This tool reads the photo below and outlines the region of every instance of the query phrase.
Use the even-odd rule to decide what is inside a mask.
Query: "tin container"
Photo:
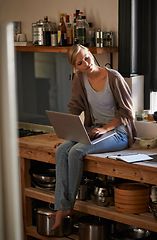
[[[96,32],[95,30],[95,43],[96,47],[103,47],[103,32],[101,30],[97,30]]]
[[[58,44],[58,38],[57,33],[52,33],[51,36],[51,46],[57,46]]]
[[[57,31],[57,27],[55,22],[51,22],[51,46],[58,46],[58,38]]]
[[[104,32],[103,35],[103,43],[104,47],[113,47],[113,32],[109,31],[111,32]]]
[[[32,23],[32,39],[33,45],[43,45],[43,28],[42,30],[43,26],[43,20],[40,20],[34,23]]]

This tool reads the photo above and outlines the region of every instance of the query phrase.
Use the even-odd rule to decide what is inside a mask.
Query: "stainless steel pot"
[[[110,196],[110,190],[108,186],[100,187],[95,186],[94,191],[94,195],[100,197],[105,197]]]
[[[113,197],[111,196],[97,196],[92,194],[91,197],[92,202],[97,205],[105,207],[107,207],[111,205],[113,205]]]
[[[108,240],[108,229],[107,222],[103,220],[100,218],[91,215],[89,216],[85,216],[78,219],[79,229],[79,240]]]
[[[83,201],[88,199],[88,186],[84,184],[85,185],[80,185],[79,188],[78,192],[76,196],[76,199],[82,200]]]
[[[54,236],[59,237],[68,236],[72,231],[73,222],[72,220],[72,216],[68,216],[64,219],[62,223],[56,230],[52,231],[51,230],[52,227],[54,223],[54,219],[48,217],[54,212],[54,211],[47,207],[48,208],[44,207],[46,208],[40,208],[36,209],[37,225],[37,232],[42,235],[47,236]]]

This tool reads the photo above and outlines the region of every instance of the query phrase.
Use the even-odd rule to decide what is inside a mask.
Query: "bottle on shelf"
[[[84,37],[85,37],[85,41],[84,45],[88,46],[89,44],[89,25],[87,21],[86,16],[82,16],[83,22],[83,24],[85,28],[85,32]]]
[[[66,36],[66,26],[64,20],[64,14],[62,13],[60,13],[60,21],[58,27],[58,45],[61,46],[66,46],[67,39]]]
[[[89,24],[88,39],[89,45],[87,46],[91,47],[95,46],[95,42],[94,33],[93,23],[89,22],[88,24]]]
[[[80,10],[76,10],[76,13],[73,14],[74,20],[73,18],[72,31],[73,44],[77,44],[76,30],[76,20],[79,14]]]
[[[67,15],[66,16],[66,31],[67,45],[72,45],[72,28],[69,18],[71,16]]]
[[[86,16],[82,16],[81,12],[76,20],[76,32],[77,42],[80,44],[84,45],[88,45],[88,31],[89,27],[88,23],[86,19]]]
[[[58,44],[57,28],[56,24],[57,23],[53,22],[50,24],[52,25],[51,30],[51,46],[57,46]]]
[[[46,16],[44,17],[43,30],[43,45],[46,46],[51,46],[51,25],[49,21],[48,20],[48,16]]]

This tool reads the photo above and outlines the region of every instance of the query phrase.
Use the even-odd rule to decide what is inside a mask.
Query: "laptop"
[[[63,113],[52,111],[46,110],[46,113],[50,122],[52,125],[58,138],[69,140],[81,143],[88,144],[95,144],[103,140],[104,139],[109,137],[115,134],[115,132],[113,131],[108,132],[93,140],[91,140],[85,127],[80,117],[81,116],[71,114]]]

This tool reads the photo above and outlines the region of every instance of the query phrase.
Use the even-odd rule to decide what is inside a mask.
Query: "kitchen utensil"
[[[156,202],[152,202],[149,206],[149,210],[153,213],[155,219],[157,220],[157,200]]]
[[[55,182],[51,183],[42,183],[37,181],[36,182],[33,178],[32,183],[35,187],[37,186],[41,188],[52,190],[56,189],[55,188]]]
[[[64,219],[62,223],[58,228],[53,231],[51,231],[51,229],[54,223],[54,219],[48,217],[54,212],[54,211],[49,208],[50,207],[46,207],[44,208],[40,208],[36,209],[37,227],[37,232],[42,235],[47,236],[53,236],[60,237],[69,235],[72,232],[73,220],[72,216],[68,216]]]
[[[150,231],[144,229],[138,228],[135,227],[135,228],[124,230],[118,232],[112,235],[111,236],[111,240],[143,240],[141,239],[145,240],[144,239],[146,240],[150,235],[151,234]]]
[[[84,216],[78,219],[79,229],[79,240],[97,240],[95,239],[104,240],[108,240],[108,222],[103,219],[100,218],[95,216],[89,215],[90,216],[86,215],[88,216]]]
[[[100,187],[95,186],[94,189],[94,195],[97,196],[105,197],[106,196],[110,196],[110,190],[108,186]]]
[[[85,184],[83,184],[79,186],[79,189],[77,194],[76,199],[80,200],[84,200],[83,201],[88,199],[88,186]]]
[[[156,140],[157,138],[153,137],[145,137],[137,138],[139,137],[134,137],[135,139],[139,141],[139,146],[140,144],[141,148],[147,149],[151,149],[156,147]]]
[[[149,185],[144,184],[140,183],[123,183],[115,186],[114,187],[114,193],[115,209],[120,212],[131,213],[140,213],[147,212],[150,200],[150,190]]]
[[[48,182],[49,180],[51,181],[49,182],[54,181],[54,177],[56,176],[56,169],[52,168],[45,168],[40,167],[38,168],[31,168],[29,172],[31,176],[32,177],[41,182]]]
[[[91,194],[91,199],[94,204],[105,207],[110,206],[108,205],[113,205],[113,197],[111,196],[98,196]]]
[[[157,186],[152,186],[151,189],[151,195],[150,195],[152,202],[156,202],[157,200]]]
[[[32,173],[32,175],[33,179],[34,179],[39,182],[42,183],[52,183],[56,182],[56,177],[54,176],[47,176],[43,174],[38,174]]]

